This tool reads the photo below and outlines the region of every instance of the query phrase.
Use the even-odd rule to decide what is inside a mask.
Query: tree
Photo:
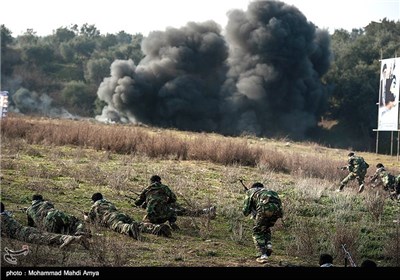
[[[110,68],[111,62],[109,61],[105,58],[102,58],[98,59],[90,59],[87,64],[86,66],[85,73],[85,80],[96,85],[99,86],[102,80],[110,75]]]

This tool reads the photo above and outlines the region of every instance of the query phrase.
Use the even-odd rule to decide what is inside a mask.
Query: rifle
[[[243,186],[245,191],[249,190],[248,189],[247,186],[243,183],[243,179],[239,179],[239,181],[242,185]]]
[[[345,247],[347,245],[345,244],[341,244],[341,246],[344,252],[345,258],[345,267],[347,267],[347,263],[349,260],[351,267],[357,267],[357,266],[353,260],[349,252],[350,251],[347,251]]]

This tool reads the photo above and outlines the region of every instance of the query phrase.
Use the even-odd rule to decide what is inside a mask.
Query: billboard
[[[388,59],[381,60],[380,82],[379,91],[379,98],[378,121],[378,131],[399,131],[399,86],[400,82],[396,79],[400,79],[400,58],[392,58]]]
[[[8,109],[8,91],[0,91],[0,119],[6,117]]]

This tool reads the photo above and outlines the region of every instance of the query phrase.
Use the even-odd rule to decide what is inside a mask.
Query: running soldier
[[[365,176],[369,167],[369,164],[365,161],[363,157],[359,156],[356,156],[354,152],[350,152],[348,155],[348,163],[347,165],[342,167],[341,170],[348,170],[349,174],[341,181],[339,189],[336,191],[343,191],[344,187],[348,184],[348,182],[352,180],[357,179],[359,186],[358,192],[361,193],[364,189],[364,184]]]
[[[275,191],[265,188],[262,183],[257,182],[252,185],[251,188],[246,191],[246,195],[243,207],[243,213],[246,217],[251,214],[254,219],[254,226],[252,232],[253,241],[260,254],[261,255],[255,260],[260,263],[265,263],[272,252],[271,229],[275,224],[278,219],[283,217],[283,213],[281,201],[278,194]]]
[[[376,165],[377,169],[374,174],[370,177],[370,182],[373,183],[377,183],[375,182],[382,184],[384,190],[389,192],[389,194],[390,198],[395,199],[399,199],[400,197],[400,185],[398,181],[398,178],[400,178],[400,174],[397,179],[394,175],[393,175],[387,171],[382,163],[379,163]]]

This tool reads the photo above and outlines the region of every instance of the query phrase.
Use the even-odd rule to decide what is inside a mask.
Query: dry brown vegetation
[[[74,245],[67,250],[30,244],[31,254],[19,260],[22,266],[164,266],[229,266],[263,266],[255,262],[255,251],[251,238],[252,221],[241,214],[243,191],[238,179],[243,178],[247,184],[258,181],[279,192],[284,204],[285,216],[273,228],[274,253],[267,266],[317,266],[319,253],[326,252],[333,254],[338,267],[344,264],[341,244],[345,244],[358,264],[365,258],[373,259],[381,266],[399,266],[399,222],[399,203],[388,199],[387,193],[379,188],[366,188],[364,193],[358,195],[356,183],[350,183],[342,193],[335,192],[339,182],[346,174],[337,168],[346,164],[348,150],[331,149],[312,143],[296,143],[285,140],[265,139],[247,135],[235,138],[213,134],[195,133],[127,125],[107,125],[88,120],[82,121],[45,119],[11,116],[1,121],[1,198],[21,223],[26,223],[25,215],[15,209],[28,206],[33,193],[41,193],[58,207],[81,218],[81,211],[90,209],[90,198],[93,192],[100,191],[119,208],[139,221],[144,214],[143,209],[133,208],[126,196],[145,187],[151,175],[157,174],[177,193],[179,201],[183,206],[197,208],[217,205],[217,217],[214,221],[206,217],[179,217],[178,222],[181,229],[168,239],[144,234],[144,240],[139,242],[101,228],[90,227],[93,233],[90,251]],[[400,174],[399,163],[395,157],[368,153],[360,153],[371,165],[367,175],[371,175],[377,162],[383,162],[392,173]],[[2,251],[5,245],[19,250],[22,242],[2,237]]]

